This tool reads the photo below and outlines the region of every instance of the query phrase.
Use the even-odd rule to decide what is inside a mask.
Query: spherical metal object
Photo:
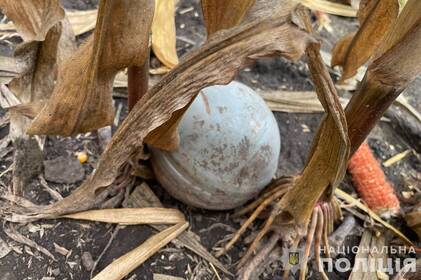
[[[184,115],[179,126],[180,146],[174,151],[168,152],[152,148],[152,165],[158,180],[165,189],[174,197],[187,204],[202,208],[220,210],[234,208],[243,204],[261,191],[271,180],[277,168],[280,149],[280,136],[277,123],[272,113],[261,97],[250,88],[238,82],[232,82],[228,85],[208,87],[202,90],[190,106]]]

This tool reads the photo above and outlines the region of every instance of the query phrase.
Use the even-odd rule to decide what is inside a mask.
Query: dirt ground
[[[14,250],[0,260],[0,280],[71,279],[80,280],[89,279],[90,273],[81,259],[90,254],[95,261],[109,240],[115,226],[106,224],[72,221],[60,219],[36,222],[29,225],[19,225],[15,228],[22,234],[49,250],[56,257],[56,261],[25,245],[18,244],[9,238],[0,229],[0,238],[6,241]],[[313,138],[321,119],[322,114],[305,114],[275,113],[280,129],[282,144],[278,175],[293,175],[300,171],[304,164]],[[281,59],[273,58],[261,60],[239,73],[238,80],[258,90],[312,90],[312,84],[304,60],[294,63]],[[149,259],[145,264],[138,268],[124,279],[154,279],[154,274],[162,274],[180,277],[184,279],[218,279],[208,263],[188,250],[169,245]],[[150,186],[166,206],[177,207],[184,212],[190,223],[190,230],[198,235],[203,245],[210,251],[222,240],[239,228],[241,220],[232,220],[229,215],[232,211],[223,211],[219,212],[194,209],[174,200],[154,181],[149,181]],[[402,109],[395,106],[373,131],[369,138],[369,143],[379,160],[383,161],[400,152],[410,149],[420,152],[420,143],[414,142],[414,136],[396,119]],[[198,0],[180,0],[177,9],[177,48],[180,56],[202,44],[206,37],[200,8]],[[54,159],[60,156],[74,156],[75,152],[86,150],[90,152],[89,162],[84,164],[85,176],[90,175],[100,155],[96,135],[86,134],[74,138],[48,137],[45,145],[44,160]],[[415,202],[402,197],[402,191],[408,191],[409,183],[415,181],[419,185],[421,162],[417,153],[413,153],[390,167],[384,169],[388,177],[393,182],[405,210]],[[120,230],[110,247],[97,267],[97,273],[113,260],[137,246],[151,236],[153,230],[147,226],[129,226]],[[336,40],[344,34],[357,28],[356,20],[330,16],[334,30],[333,34],[326,31],[320,32],[324,50],[330,50]],[[52,202],[51,197],[40,186],[39,179],[34,179],[25,190],[25,196],[35,203],[48,204]],[[250,238],[243,238],[228,254],[220,259],[230,271],[234,272],[235,264],[246,249]],[[404,94],[417,110],[421,111],[420,93],[421,83],[419,78]],[[98,4],[96,0],[63,1],[66,9],[92,9]],[[81,183],[61,184],[48,182],[49,185],[65,197]],[[260,279],[281,279],[281,269],[275,263],[264,272]],[[13,150],[0,160],[0,173],[9,168],[13,159]],[[4,193],[11,181],[11,171],[0,177],[0,192]],[[397,225],[411,238],[415,240],[417,236],[404,226],[400,218],[391,222]],[[0,51],[1,55],[11,55],[13,48],[10,44],[0,43]],[[127,115],[126,99],[116,97],[116,104],[123,104],[121,119]],[[358,245],[359,239],[358,234],[352,234],[347,239],[347,244]],[[330,279],[347,279],[348,273],[329,273]],[[341,186],[349,192],[354,192],[348,176]],[[70,251],[64,256],[55,248],[54,243]],[[0,129],[0,137],[4,137],[8,132],[8,126]],[[316,279],[320,277],[311,270],[308,279]],[[222,279],[234,279],[236,278],[219,272]],[[260,226],[255,223],[247,233],[255,231]],[[151,63],[152,67],[157,66],[158,62],[152,58]],[[0,109],[0,116],[4,115],[4,111]]]

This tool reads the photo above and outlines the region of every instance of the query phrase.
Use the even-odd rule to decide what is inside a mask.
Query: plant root
[[[239,271],[239,279],[242,280],[249,280],[260,265],[270,254],[277,244],[280,238],[278,234],[274,233],[260,251],[240,270]]]
[[[219,257],[232,248],[246,230],[259,216],[265,210],[271,209],[270,213],[261,229],[246,252],[237,265],[237,269],[242,280],[249,279],[254,272],[265,257],[269,255],[279,241],[283,239],[282,232],[276,224],[276,221],[283,210],[279,208],[278,203],[283,196],[291,187],[293,180],[292,178],[284,179],[276,181],[277,185],[273,185],[255,201],[246,206],[233,215],[236,217],[252,212],[249,217],[231,239],[218,254]],[[313,245],[318,270],[324,279],[328,279],[321,262],[322,246],[324,254],[330,258],[330,249],[328,235],[332,233],[334,228],[334,222],[342,217],[341,209],[335,197],[329,202],[322,202],[317,204],[313,210],[307,231],[306,236],[297,234],[293,240],[290,248],[296,250],[301,239],[304,237],[305,241],[305,252],[301,264],[300,279],[305,279],[307,267],[307,262]],[[273,232],[271,237],[267,243],[259,250],[257,250],[261,241],[269,232]],[[290,268],[287,264],[284,268],[284,277],[288,277]],[[291,228],[295,224],[285,224],[287,228]],[[291,238],[291,233],[287,237]],[[293,232],[298,233],[297,229]]]

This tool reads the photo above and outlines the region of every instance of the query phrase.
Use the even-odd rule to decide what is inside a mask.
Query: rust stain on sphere
[[[152,148],[152,165],[158,180],[171,195],[184,203],[201,208],[218,210],[231,209],[241,205],[252,198],[262,190],[271,180],[276,171],[280,149],[280,137],[277,123],[272,113],[261,97],[250,88],[238,82],[233,82],[222,86],[212,86],[204,89],[200,92],[183,117],[179,126],[180,140],[180,145],[175,151],[167,152]]]

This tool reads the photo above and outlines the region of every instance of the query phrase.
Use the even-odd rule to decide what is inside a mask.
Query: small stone
[[[76,158],[72,157],[65,157],[61,156],[52,160],[48,160],[44,161],[44,173],[45,179],[51,182],[59,183],[72,184],[77,182],[83,180],[85,175],[85,171],[80,162]]]
[[[85,268],[87,271],[91,271],[93,267],[94,263],[92,256],[89,252],[83,252],[81,259],[82,259],[82,263]]]
[[[54,275],[56,277],[60,275],[60,269],[58,268],[52,270],[52,275]]]
[[[9,246],[4,240],[0,238],[0,259],[4,257],[10,253],[12,249]]]

